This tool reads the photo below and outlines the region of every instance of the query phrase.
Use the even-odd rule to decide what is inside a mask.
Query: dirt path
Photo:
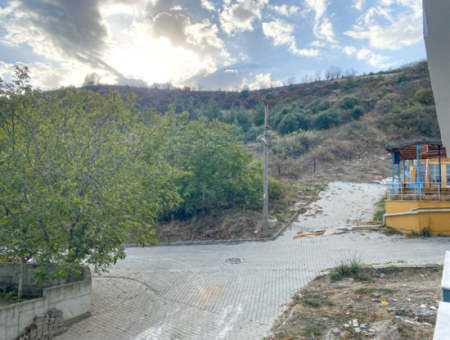
[[[306,213],[299,215],[297,222],[293,223],[292,229],[296,231],[311,231],[319,229],[353,226],[357,226],[357,221],[363,220],[364,221],[372,220],[375,210],[375,203],[379,201],[386,191],[386,187],[380,185],[346,182],[333,182],[328,184],[328,189],[322,193],[320,199],[310,204]]]

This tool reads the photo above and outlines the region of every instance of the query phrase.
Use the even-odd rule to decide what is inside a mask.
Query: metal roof
[[[416,142],[411,142],[395,145],[385,147],[386,150],[391,153],[396,152],[400,152],[400,160],[417,160],[417,144],[422,145],[428,145],[429,149],[427,153],[420,155],[419,159],[435,159],[439,157],[439,145],[441,150],[441,158],[447,158],[446,148],[443,146],[441,141],[414,141]]]

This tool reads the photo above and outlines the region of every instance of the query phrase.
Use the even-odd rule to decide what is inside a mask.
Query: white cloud
[[[343,48],[343,50],[347,55],[351,55],[357,51],[355,47],[351,46],[347,46]]]
[[[276,81],[272,80],[271,75],[270,73],[269,73],[265,75],[262,73],[260,74],[255,76],[250,84],[248,84],[249,89],[252,90],[262,89],[264,88],[279,87],[283,85],[280,81]]]
[[[209,10],[215,10],[215,8],[213,4],[208,0],[201,0],[202,6]]]
[[[362,10],[365,2],[365,0],[354,0],[354,8],[359,9],[357,10]]]
[[[262,23],[263,32],[265,36],[274,40],[274,46],[285,44],[289,45],[289,51],[295,55],[311,56],[315,56],[319,55],[320,51],[316,49],[298,49],[296,43],[295,38],[292,34],[294,26],[282,20],[278,19],[277,20],[269,23]]]
[[[230,69],[225,70],[226,73],[234,73],[238,74],[238,71],[236,70]]]
[[[13,13],[16,8],[20,5],[20,2],[18,1],[12,1],[10,2],[9,2],[8,6],[4,7],[5,8],[0,7],[0,18],[3,16],[9,15],[9,14]]]
[[[366,60],[368,64],[372,65],[373,67],[382,68],[386,68],[392,66],[392,63],[386,63],[389,59],[389,57],[384,56],[376,54],[371,51],[367,49],[361,49],[357,54],[357,58],[360,60]]]
[[[394,0],[379,0],[380,6],[372,7],[358,19],[357,23],[352,30],[344,32],[344,34],[358,40],[369,40],[370,46],[379,49],[384,49],[397,50],[405,46],[409,46],[422,40],[423,36],[423,26],[421,0],[395,0],[397,4],[406,7],[395,16],[390,6],[394,4]],[[385,24],[386,20],[389,23]]]
[[[315,35],[320,38],[325,39],[329,42],[334,44],[331,46],[334,47],[337,43],[335,39],[334,40],[335,35],[332,24],[329,20],[325,15],[327,9],[329,4],[329,0],[305,0],[306,12],[313,11],[315,12],[314,26],[313,30]]]
[[[241,60],[245,62],[245,61],[249,61],[250,59],[248,56],[241,52],[240,51],[239,56],[241,59]]]
[[[319,41],[315,41],[313,42],[309,45],[316,47],[321,47],[325,46],[325,43]]]
[[[255,18],[261,19],[261,11],[268,2],[268,0],[237,0],[237,3],[231,5],[231,1],[225,1],[225,5],[223,10],[220,14],[221,29],[229,35],[233,35],[239,32],[243,32],[248,30],[253,31],[253,22]]]
[[[269,5],[268,7],[276,12],[281,15],[288,16],[292,15],[296,13],[300,10],[300,8],[296,6],[292,6],[288,7],[288,6],[284,4],[280,6],[275,6]]]

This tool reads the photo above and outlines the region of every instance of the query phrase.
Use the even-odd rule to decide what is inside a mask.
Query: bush
[[[317,113],[328,110],[329,109],[331,105],[329,101],[325,101],[323,102],[317,106],[316,111]]]
[[[301,129],[306,131],[309,127],[310,123],[310,118],[306,115],[299,112],[293,112],[287,113],[278,125],[277,128],[280,134],[288,134]]]
[[[330,277],[332,281],[336,281],[340,280],[345,277],[353,278],[358,281],[364,280],[368,280],[367,276],[364,272],[364,267],[359,261],[355,260],[351,260],[349,261],[345,261],[341,262],[338,266],[330,270]]]
[[[327,110],[322,112],[314,116],[312,123],[312,126],[316,129],[322,130],[329,129],[334,126],[336,126],[340,124],[342,120],[341,117],[336,109],[329,109]]]
[[[407,80],[407,77],[405,73],[401,73],[398,77],[397,82],[400,83],[401,83]]]
[[[261,126],[253,127],[250,128],[246,133],[239,136],[239,140],[240,140],[245,143],[253,142],[256,141],[257,137],[263,134],[264,132],[264,127],[262,124]]]
[[[440,132],[435,107],[433,106],[424,106],[419,104],[412,107],[409,107],[399,112],[389,112],[386,117],[382,125],[383,130],[388,133],[391,133],[395,135],[401,135],[406,138],[420,134],[424,135],[431,138],[440,138]]]
[[[245,89],[241,91],[239,97],[241,99],[247,99],[249,95],[249,90],[247,89]]]
[[[349,90],[351,89],[359,86],[357,82],[352,78],[354,77],[348,77],[346,80],[341,83],[341,85],[340,85],[343,90]]]
[[[352,109],[356,106],[359,106],[360,104],[360,103],[359,99],[353,96],[346,96],[348,97],[344,97],[338,104],[339,107],[345,110],[348,109]]]
[[[361,106],[355,106],[353,109],[352,117],[356,120],[358,120],[363,114],[364,116],[364,108]]]
[[[414,101],[424,105],[434,105],[435,103],[434,97],[433,93],[432,88],[427,88],[425,89],[421,89],[416,92],[414,96]]]

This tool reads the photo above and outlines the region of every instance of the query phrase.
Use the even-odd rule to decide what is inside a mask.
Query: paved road
[[[90,339],[127,339],[132,340],[199,339],[262,339],[270,329],[275,319],[282,313],[292,294],[316,276],[320,271],[334,266],[342,260],[356,258],[367,264],[403,261],[410,262],[443,262],[445,250],[450,250],[450,238],[407,239],[402,236],[387,237],[377,232],[359,232],[324,237],[292,239],[296,232],[305,228],[309,222],[315,226],[344,226],[356,219],[369,220],[373,215],[373,204],[384,192],[384,187],[368,184],[331,183],[323,198],[316,203],[324,212],[315,218],[302,219],[275,241],[263,243],[248,243],[236,245],[194,246],[145,248],[128,248],[126,259],[110,269],[110,273],[102,277],[93,277],[93,316],[75,325],[57,340]],[[235,257],[244,259],[242,264],[229,264],[224,260]]]

